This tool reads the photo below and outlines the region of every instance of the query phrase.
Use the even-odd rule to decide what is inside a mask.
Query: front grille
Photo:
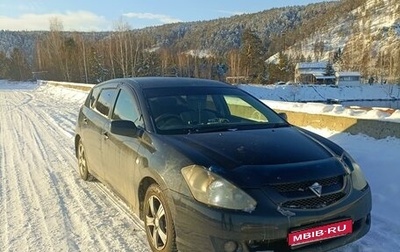
[[[319,197],[314,197],[303,199],[287,201],[282,204],[282,207],[288,208],[303,209],[311,209],[322,208],[330,205],[336,202],[345,196],[345,193],[341,192],[333,194],[327,195],[326,195]]]
[[[276,190],[281,197],[278,203],[281,207],[295,209],[311,209],[322,208],[330,205],[338,201],[343,198],[346,194],[345,190],[346,186],[346,176],[336,176],[322,179],[312,180],[302,182],[288,183],[274,184],[270,185],[271,188]],[[310,188],[315,182],[322,186],[322,190],[321,197],[318,197]]]
[[[306,181],[304,182],[292,183],[276,184],[272,185],[278,192],[283,193],[297,191],[305,191],[309,189],[307,188],[316,182],[317,182],[323,187],[328,187],[337,185],[338,186],[342,187],[343,185],[343,177],[341,176],[336,176],[338,177],[334,177],[323,179],[316,181]]]

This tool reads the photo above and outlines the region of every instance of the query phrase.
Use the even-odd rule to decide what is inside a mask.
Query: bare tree
[[[133,61],[128,57],[132,55],[132,53],[128,53],[129,49],[128,45],[130,41],[129,42],[130,35],[129,37],[130,31],[130,25],[126,22],[121,19],[113,25],[115,25],[115,31],[114,36],[116,41],[117,49],[116,61],[119,63],[120,68],[122,71],[123,78],[129,76],[129,63]]]

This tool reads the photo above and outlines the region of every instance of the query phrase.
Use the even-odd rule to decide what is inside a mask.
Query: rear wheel
[[[89,173],[86,156],[86,153],[81,139],[80,138],[78,145],[78,156],[77,154],[79,173],[81,178],[86,181],[89,179]]]
[[[166,199],[158,185],[152,184],[148,189],[146,193],[144,210],[145,216],[145,228],[148,241],[152,251],[157,252],[168,252],[177,251],[175,243],[175,233],[174,226],[172,218]]]

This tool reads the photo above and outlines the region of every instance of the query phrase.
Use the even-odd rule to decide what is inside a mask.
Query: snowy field
[[[86,97],[86,92],[64,88],[44,85],[40,86],[30,83],[9,83],[0,80],[0,251],[131,251],[140,252],[149,250],[143,229],[138,221],[127,213],[126,207],[114,198],[109,196],[109,192],[101,185],[95,182],[86,183],[79,179],[73,145],[74,130],[78,109]],[[400,251],[400,203],[399,197],[400,193],[400,139],[390,138],[378,140],[362,135],[352,135],[321,129],[309,129],[330,139],[344,147],[360,164],[371,186],[373,198],[372,229],[363,239],[335,251]],[[378,115],[379,119],[397,120],[398,110],[387,116]],[[262,99],[269,99],[265,90],[252,90]],[[288,106],[295,108],[297,104],[277,103],[275,98],[274,104],[279,107]],[[317,105],[324,111],[329,111],[331,105]],[[283,95],[283,91],[273,90],[273,93]],[[301,90],[295,94],[300,99]],[[303,95],[303,99],[308,99],[307,95]],[[351,117],[359,113],[350,113]]]

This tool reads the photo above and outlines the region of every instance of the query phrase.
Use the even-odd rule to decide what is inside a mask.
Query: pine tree
[[[265,56],[265,49],[261,40],[255,33],[248,29],[245,29],[242,35],[242,43],[240,51],[240,60],[242,75],[248,78],[249,82],[258,83],[264,83],[265,67],[265,62],[264,64]]]
[[[32,77],[32,72],[28,63],[26,59],[28,59],[27,58],[19,48],[14,48],[14,49],[11,55],[10,55],[8,71],[9,69],[9,78],[13,80],[18,80],[18,81],[31,79],[30,78]]]
[[[9,78],[9,60],[4,52],[0,51],[0,79],[4,79]]]
[[[325,76],[333,76],[335,75],[335,71],[333,67],[332,63],[328,62],[326,66],[325,72]]]
[[[269,81],[270,83],[274,83],[280,81],[284,81],[286,82],[292,80],[294,76],[294,65],[290,60],[288,56],[282,52],[280,52],[278,58],[278,63],[276,64],[270,64],[268,65]]]

